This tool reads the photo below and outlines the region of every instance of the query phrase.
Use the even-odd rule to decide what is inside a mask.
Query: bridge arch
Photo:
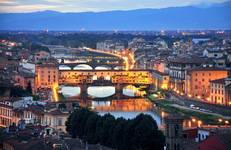
[[[95,66],[95,70],[110,70],[114,68],[107,65],[100,65],[96,67]]]
[[[88,64],[79,64],[72,69],[74,70],[93,70],[93,67]]]
[[[66,65],[59,65],[59,70],[72,70],[70,66]]]

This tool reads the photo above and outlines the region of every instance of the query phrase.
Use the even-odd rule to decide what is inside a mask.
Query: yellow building
[[[196,98],[199,99],[209,100],[210,96],[210,81],[222,78],[226,78],[228,75],[228,71],[223,69],[216,68],[210,67],[198,67],[200,68],[196,68],[188,70],[187,70],[186,84],[185,88],[186,94],[190,97]]]
[[[231,94],[230,90],[231,84],[231,78],[224,78],[220,79],[214,80],[210,82],[210,99],[209,99],[211,103],[219,104],[224,105],[231,106]]]
[[[35,71],[36,73],[36,87],[37,89],[44,88],[48,88],[52,89],[54,85],[58,85],[58,81],[59,77],[58,78],[59,73],[57,64],[56,63],[56,62],[47,61],[36,65]]]

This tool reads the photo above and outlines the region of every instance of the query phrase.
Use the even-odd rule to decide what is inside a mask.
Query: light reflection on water
[[[134,118],[141,113],[147,114],[151,115],[156,122],[159,127],[163,127],[164,125],[164,118],[169,114],[159,108],[154,106],[151,102],[144,98],[133,98],[131,97],[130,99],[108,100],[109,101],[102,100],[104,101],[88,100],[80,100],[80,105],[83,106],[87,106],[98,112],[101,116],[107,113],[113,114],[112,115],[117,118],[122,117],[126,119],[130,119]],[[111,95],[115,93],[115,88],[112,86],[106,86],[102,87],[89,87],[88,90],[89,95],[97,97],[106,97]],[[62,93],[66,96],[75,96],[80,94],[80,88],[78,87],[67,87],[63,86],[61,89]],[[195,123],[190,120],[185,120],[183,124],[185,128],[186,127],[197,127],[199,123]],[[124,89],[123,92],[126,95],[132,96],[136,95],[134,89],[128,88],[129,89]]]
[[[113,86],[90,86],[87,91],[89,95],[89,96],[97,98],[103,98],[111,96],[114,94],[115,94],[115,87]],[[66,98],[70,97],[74,97],[80,95],[81,89],[80,91],[80,87],[66,86],[60,86],[60,91]],[[134,96],[138,96],[142,95],[142,92],[141,92],[133,87],[134,86],[128,86],[123,89],[123,94],[127,96],[134,97]]]

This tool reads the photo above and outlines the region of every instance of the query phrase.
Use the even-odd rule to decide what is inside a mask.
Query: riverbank
[[[205,124],[216,125],[223,125],[226,123],[219,122],[219,119],[223,121],[224,120],[228,121],[230,124],[231,120],[231,119],[223,116],[219,114],[205,112],[201,112],[197,110],[193,110],[189,108],[182,106],[179,105],[165,99],[160,99],[162,100],[157,99],[154,97],[150,95],[149,97],[148,95],[148,99],[157,106],[161,108],[165,111],[170,114],[176,114],[181,115],[187,119],[192,119],[194,118],[198,120],[202,120]]]

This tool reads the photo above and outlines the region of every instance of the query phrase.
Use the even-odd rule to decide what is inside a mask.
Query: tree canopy
[[[142,114],[138,115],[136,118],[127,120],[123,118],[116,118],[110,114],[106,114],[101,116],[96,113],[91,111],[86,108],[80,108],[82,109],[75,110],[69,117],[66,123],[66,129],[69,134],[74,138],[78,137],[87,142],[91,144],[95,144],[99,143],[105,146],[121,150],[151,150],[155,149],[159,150],[164,148],[165,138],[162,132],[158,130],[158,127],[155,121],[150,115]]]

